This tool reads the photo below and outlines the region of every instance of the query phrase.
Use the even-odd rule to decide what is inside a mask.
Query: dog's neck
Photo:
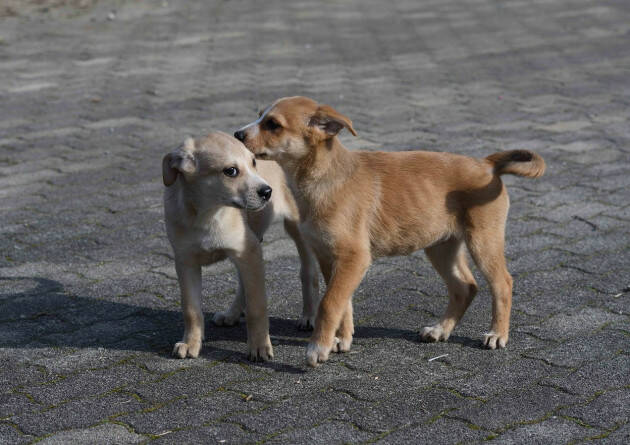
[[[300,205],[300,211],[304,216],[304,211],[317,211],[328,205],[328,198],[346,182],[352,175],[356,167],[356,157],[340,143],[337,137],[333,137],[311,148],[310,153],[288,167],[294,193]]]

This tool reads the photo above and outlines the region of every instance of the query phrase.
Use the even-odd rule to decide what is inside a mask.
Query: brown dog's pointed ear
[[[320,105],[314,115],[310,119],[309,126],[317,127],[330,137],[337,135],[344,127],[348,129],[353,136],[358,136],[352,125],[352,121],[347,117],[338,112],[333,108],[327,105]]]
[[[176,150],[164,156],[162,163],[163,182],[165,186],[170,186],[175,182],[179,173],[192,174],[196,172],[196,164],[194,155],[189,151],[194,148],[194,141],[192,138],[188,138],[185,142],[183,147]]]

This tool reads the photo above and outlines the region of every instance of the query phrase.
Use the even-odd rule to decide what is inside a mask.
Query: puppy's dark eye
[[[280,128],[281,128],[281,126],[275,119],[271,118],[268,118],[264,123],[264,128],[270,131],[274,131]]]
[[[253,157],[252,162],[254,167],[256,167],[256,159],[254,158]]]
[[[226,176],[230,177],[234,177],[238,176],[239,172],[239,170],[235,167],[231,167],[224,169],[223,172]]]

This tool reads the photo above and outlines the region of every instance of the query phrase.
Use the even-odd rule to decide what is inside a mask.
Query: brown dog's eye
[[[231,167],[224,169],[223,172],[226,176],[230,177],[234,177],[238,176],[239,172],[239,170],[235,167]]]
[[[268,118],[264,123],[264,128],[270,131],[274,131],[280,128],[281,128],[281,126],[275,119],[271,118]]]

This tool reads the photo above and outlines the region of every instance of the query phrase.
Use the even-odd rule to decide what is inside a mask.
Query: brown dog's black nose
[[[258,195],[265,201],[269,201],[271,197],[272,193],[272,188],[268,186],[264,186],[257,190]]]
[[[234,135],[235,138],[242,142],[245,140],[245,132],[241,130],[235,132]]]

